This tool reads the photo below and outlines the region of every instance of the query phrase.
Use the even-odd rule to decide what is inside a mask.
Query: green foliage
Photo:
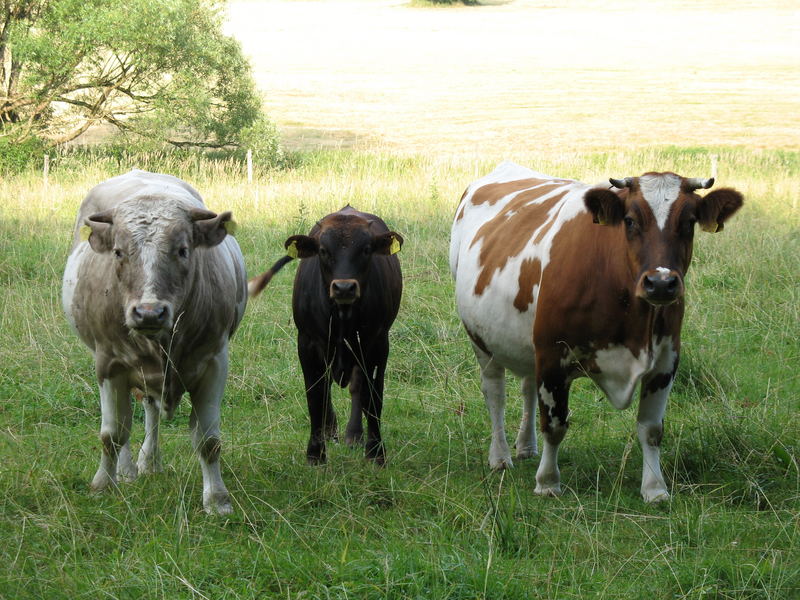
[[[791,204],[800,183],[800,153],[720,149],[719,184],[742,189],[747,203],[719,235],[698,234],[690,276],[679,374],[666,415],[661,457],[673,498],[667,505],[644,505],[638,495],[642,458],[635,435],[635,408],[615,412],[587,380],[575,381],[570,405],[572,425],[559,453],[565,494],[557,499],[534,496],[536,460],[516,461],[513,470],[493,474],[485,467],[490,433],[475,360],[455,309],[446,252],[453,211],[467,184],[493,167],[495,160],[323,151],[292,155],[293,167],[261,174],[248,186],[239,162],[205,160],[196,153],[60,155],[46,191],[38,169],[0,180],[0,535],[0,596],[11,598],[376,598],[443,600],[556,598],[777,599],[800,597],[800,469],[800,385],[796,365],[800,356],[799,213]],[[66,323],[59,304],[60,280],[77,205],[90,187],[135,165],[186,177],[215,210],[233,210],[249,273],[259,273],[282,255],[285,237],[308,230],[318,217],[347,203],[382,215],[406,240],[400,255],[406,288],[398,319],[392,330],[383,425],[389,464],[380,470],[363,460],[363,450],[331,443],[326,467],[306,467],[307,412],[290,308],[294,263],[286,266],[248,310],[231,344],[231,368],[222,412],[223,472],[237,511],[228,519],[202,514],[201,475],[187,432],[188,402],[160,429],[165,472],[122,485],[118,493],[91,495],[87,487],[100,454],[98,396],[91,357]],[[521,156],[518,161],[550,174],[596,181],[659,169],[700,176],[707,167],[707,149],[654,148],[626,153]],[[516,380],[508,379],[507,430],[510,441],[522,409]],[[143,439],[143,410],[135,406],[132,440],[134,452]],[[342,420],[349,408],[345,392],[336,389],[333,402]]]
[[[41,162],[45,149],[45,145],[37,138],[30,138],[18,143],[11,142],[8,138],[0,137],[0,171],[7,173],[11,173],[20,172],[37,162]]]
[[[241,132],[257,123],[261,115],[261,102],[238,42],[221,33],[223,3],[217,0],[31,0],[0,16],[0,25],[5,25],[8,35],[0,40],[0,53],[8,58],[0,68],[6,102],[0,105],[0,135],[19,142],[35,135],[54,144],[72,139],[94,123],[104,121],[146,137],[179,145],[225,146],[239,144]]]

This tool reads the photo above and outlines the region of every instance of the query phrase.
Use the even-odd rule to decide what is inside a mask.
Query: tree
[[[220,147],[239,143],[242,132],[257,126],[261,117],[261,104],[248,65],[236,40],[221,33],[223,3],[218,0],[0,0],[0,137],[13,144],[37,137],[50,146],[72,140],[96,123],[107,122],[121,129],[180,146]]]

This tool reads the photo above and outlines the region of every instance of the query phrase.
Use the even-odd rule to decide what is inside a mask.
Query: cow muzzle
[[[164,331],[172,329],[172,312],[169,305],[163,302],[148,302],[146,303],[136,303],[131,306],[128,313],[128,326],[133,330],[148,337],[152,337]]]
[[[354,279],[334,279],[330,285],[329,294],[331,299],[338,304],[353,304],[360,296],[360,287],[358,281]]]
[[[643,299],[649,303],[656,306],[663,306],[671,304],[683,296],[684,288],[681,276],[675,271],[667,268],[659,267],[659,268],[645,272],[640,279],[637,288],[637,296]]]

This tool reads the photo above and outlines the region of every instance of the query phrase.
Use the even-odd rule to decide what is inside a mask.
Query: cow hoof
[[[158,458],[141,458],[137,461],[138,471],[140,475],[145,474],[153,474],[162,472],[163,468],[161,462]]]
[[[653,490],[643,490],[642,493],[643,500],[647,503],[658,503],[668,501],[670,500],[670,494],[664,489],[657,489]]]
[[[545,485],[537,484],[534,493],[541,496],[550,497],[556,497],[561,496],[562,492],[560,484],[552,485]]]
[[[230,498],[227,492],[220,492],[215,494],[214,494],[204,500],[204,511],[210,515],[229,515],[233,513],[233,508],[231,504]]]
[[[358,431],[356,432],[346,432],[345,443],[350,448],[362,446],[364,443],[363,435],[363,431]]]
[[[503,457],[496,459],[490,459],[489,464],[491,469],[496,471],[513,468],[513,462],[510,456]]]
[[[326,455],[313,455],[307,454],[306,458],[308,466],[314,466],[323,465],[327,462]]]
[[[139,469],[132,462],[126,465],[120,464],[117,470],[117,480],[128,483],[133,482],[137,477],[139,473]]]
[[[536,447],[517,447],[516,458],[521,460],[531,458],[537,456],[538,452]]]
[[[99,470],[94,477],[90,485],[90,490],[95,493],[101,492],[107,489],[117,487],[117,483],[115,479],[108,474],[105,470]]]

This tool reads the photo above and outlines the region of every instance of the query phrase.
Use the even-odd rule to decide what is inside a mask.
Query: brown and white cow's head
[[[199,248],[212,247],[222,242],[227,234],[226,224],[232,219],[230,211],[219,214],[200,208],[185,208],[156,197],[140,197],[120,204],[112,209],[86,217],[85,223],[91,230],[88,240],[94,252],[111,254],[115,262],[115,269],[123,302],[125,325],[132,331],[152,338],[172,330],[176,314],[190,290],[189,276],[192,269],[194,253]]]
[[[339,306],[344,306],[356,303],[364,292],[371,260],[374,255],[390,255],[399,251],[403,242],[402,236],[395,232],[373,232],[374,221],[352,214],[340,214],[334,213],[321,220],[309,235],[293,235],[286,240],[285,246],[289,255],[298,258],[318,257],[323,284],[328,291],[329,298]]]
[[[631,272],[636,279],[635,295],[653,305],[668,305],[681,298],[684,292],[683,279],[691,261],[694,231],[697,222],[704,231],[717,232],[722,230],[727,219],[742,206],[743,197],[738,191],[728,188],[716,190],[701,197],[695,191],[710,188],[715,179],[685,178],[673,173],[647,173],[637,178],[610,179],[613,189],[593,188],[584,195],[584,202],[595,222],[606,226],[623,228],[627,246],[627,258]]]

